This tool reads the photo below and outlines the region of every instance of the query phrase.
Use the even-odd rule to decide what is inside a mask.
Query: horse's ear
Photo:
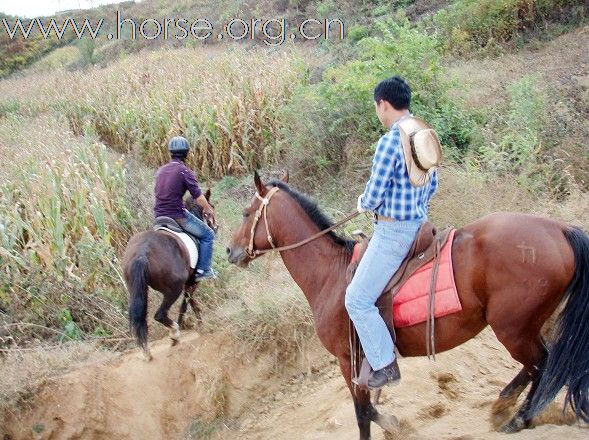
[[[261,179],[257,170],[255,170],[254,177],[254,181],[258,194],[262,197],[264,197],[267,191],[267,190]]]
[[[210,201],[211,194],[211,190],[209,187],[205,193],[205,197],[207,201]]]
[[[288,183],[289,179],[289,174],[288,170],[286,170],[283,176],[282,176],[280,180],[285,183]]]

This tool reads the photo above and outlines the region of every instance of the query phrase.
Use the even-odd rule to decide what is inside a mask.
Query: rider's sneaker
[[[386,385],[392,385],[398,383],[400,380],[401,376],[396,357],[393,362],[387,366],[379,370],[375,371],[371,373],[367,384],[369,389],[375,390],[381,388]]]
[[[202,272],[202,273],[197,270],[195,274],[194,281],[197,282],[208,279],[217,279],[218,277],[218,273],[214,270],[211,268],[206,271]]]

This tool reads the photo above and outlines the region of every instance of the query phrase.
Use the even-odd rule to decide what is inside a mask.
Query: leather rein
[[[351,213],[341,220],[329,227],[299,242],[286,246],[276,247],[272,238],[267,217],[267,211],[269,203],[274,194],[279,191],[279,187],[274,187],[267,193],[266,197],[261,197],[257,191],[255,196],[261,203],[255,214],[250,233],[250,238],[246,253],[248,257],[252,259],[260,255],[270,252],[278,252],[285,251],[297,248],[306,244],[330,232],[345,223],[351,220],[360,214],[357,210]],[[256,229],[259,221],[264,216],[265,228],[266,226],[267,239],[272,248],[268,249],[254,250],[254,238]]]

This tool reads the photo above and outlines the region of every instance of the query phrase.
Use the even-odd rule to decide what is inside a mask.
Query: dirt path
[[[153,344],[154,362],[145,363],[137,350],[122,355],[117,359],[68,374],[42,389],[32,403],[32,407],[10,418],[2,430],[6,440],[29,439],[171,439],[194,438],[235,439],[356,439],[358,434],[352,404],[338,368],[324,351],[314,345],[304,360],[283,374],[275,374],[271,357],[252,359],[235,356],[236,348],[219,336],[188,332],[179,346],[171,348],[166,339]],[[489,419],[491,405],[500,389],[515,375],[518,368],[488,330],[477,338],[450,352],[438,355],[435,364],[424,358],[402,359],[403,384],[384,392],[380,411],[396,415],[402,422],[402,435],[393,438],[428,439],[498,439],[507,437],[493,431]],[[558,408],[553,407],[537,427],[509,437],[513,439],[589,439],[589,428],[563,425],[568,419],[562,417]],[[374,439],[385,439],[381,430],[374,425]],[[216,416],[227,414],[221,423]]]
[[[486,329],[479,337],[452,351],[438,355],[435,364],[424,358],[401,359],[403,381],[399,386],[385,390],[379,412],[394,414],[401,420],[402,432],[394,439],[501,439],[551,439],[555,438],[578,439],[589,439],[589,429],[562,425],[571,419],[561,416],[560,405],[551,407],[539,421],[537,427],[509,437],[493,431],[489,419],[491,406],[498,393],[515,375],[520,370],[518,364],[510,359],[504,348],[496,341],[492,332]],[[353,409],[342,379],[336,366],[332,366],[298,389],[291,384],[285,385],[283,390],[274,395],[275,402],[261,406],[262,410],[254,417],[244,420],[239,435],[233,437],[220,434],[218,438],[308,440],[323,439],[357,439],[358,433]],[[381,430],[373,424],[373,439],[385,439]]]

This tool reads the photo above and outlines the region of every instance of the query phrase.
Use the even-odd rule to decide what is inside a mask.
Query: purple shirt
[[[155,193],[155,204],[154,211],[155,217],[163,216],[167,216],[175,219],[180,218],[185,218],[183,198],[184,194],[188,190],[194,199],[198,198],[201,194],[195,175],[182,161],[174,159],[167,164],[159,168],[156,174]]]

